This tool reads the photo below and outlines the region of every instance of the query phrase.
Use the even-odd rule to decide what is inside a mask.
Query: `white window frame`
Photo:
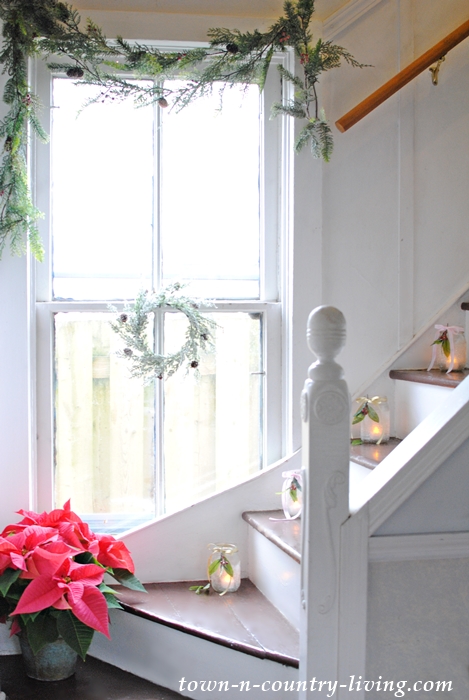
[[[290,405],[291,374],[289,329],[291,316],[289,286],[286,282],[290,260],[291,178],[291,129],[286,118],[280,117],[273,120],[269,119],[270,105],[282,98],[283,85],[276,67],[279,63],[292,71],[294,56],[289,52],[274,56],[264,90],[264,134],[261,153],[264,169],[264,186],[261,190],[261,287],[260,300],[234,301],[217,301],[217,311],[230,312],[240,311],[263,314],[263,347],[265,371],[263,469],[285,455],[291,447],[291,409]],[[45,249],[44,262],[36,264],[31,287],[35,289],[36,327],[35,404],[32,408],[37,437],[35,482],[33,486],[36,506],[40,511],[50,509],[54,503],[54,377],[53,360],[54,314],[60,311],[108,311],[108,302],[57,301],[52,299],[52,278],[50,208],[50,147],[33,142],[30,157],[32,168],[32,189],[36,205],[45,215],[39,226]],[[46,130],[50,134],[52,85],[51,75],[41,60],[31,63],[32,84],[43,103],[42,121]],[[204,45],[199,43],[181,42],[163,43],[153,42],[158,48],[172,50]],[[112,300],[112,304],[119,310],[124,304]]]

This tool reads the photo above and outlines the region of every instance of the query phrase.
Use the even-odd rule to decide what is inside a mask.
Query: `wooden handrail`
[[[467,21],[410,64],[337,121],[335,126],[342,132],[346,131],[422,72],[441,58],[450,50],[469,36],[469,19]]]

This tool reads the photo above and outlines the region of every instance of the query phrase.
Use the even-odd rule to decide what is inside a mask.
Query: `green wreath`
[[[155,378],[161,379],[171,377],[184,363],[188,370],[198,370],[201,351],[212,350],[214,346],[213,334],[217,326],[216,322],[200,313],[201,300],[191,298],[180,293],[185,285],[176,282],[156,293],[151,293],[146,290],[140,291],[133,304],[125,306],[124,310],[111,325],[112,329],[121,337],[126,346],[122,351],[118,351],[117,355],[127,360],[130,364],[131,377],[142,377],[147,384]],[[163,308],[182,312],[189,321],[184,343],[178,351],[165,355],[154,352],[148,342],[148,327],[149,315]],[[210,302],[203,301],[203,306],[212,306]],[[117,311],[112,306],[110,310]]]

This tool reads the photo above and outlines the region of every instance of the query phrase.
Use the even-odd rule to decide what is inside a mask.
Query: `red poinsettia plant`
[[[134,563],[125,544],[106,534],[95,534],[71,509],[69,500],[63,508],[40,514],[30,511],[17,511],[23,517],[20,522],[7,526],[0,535],[0,622],[11,621],[11,634],[25,635],[35,655],[46,644],[61,638],[84,659],[96,630],[109,638],[109,609],[121,607],[114,590],[103,581],[105,574],[110,574],[118,583],[135,590],[145,590],[134,574]]]

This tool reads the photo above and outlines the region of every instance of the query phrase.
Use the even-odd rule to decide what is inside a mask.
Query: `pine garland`
[[[215,321],[201,314],[199,310],[200,306],[211,306],[209,302],[194,299],[180,293],[185,285],[176,282],[157,293],[150,293],[144,290],[138,294],[134,303],[125,307],[123,311],[111,325],[112,329],[119,335],[126,345],[125,349],[117,353],[119,357],[127,359],[130,364],[131,376],[143,378],[147,384],[156,378],[161,379],[169,377],[185,364],[188,371],[197,370],[200,360],[200,352],[214,348],[213,334],[217,326]],[[156,353],[151,349],[148,340],[148,327],[149,315],[160,309],[165,309],[183,312],[188,321],[185,341],[179,350],[167,355]],[[110,310],[117,311],[112,306]]]
[[[63,57],[64,62],[48,62],[51,71],[61,71],[83,83],[100,86],[101,90],[93,101],[131,99],[140,107],[158,102],[163,108],[169,105],[178,110],[212,91],[215,82],[227,85],[256,83],[263,89],[274,52],[292,47],[302,66],[302,76],[296,76],[279,66],[281,76],[295,87],[294,99],[272,105],[272,116],[283,114],[306,122],[295,143],[295,150],[299,153],[309,142],[313,154],[329,162],[333,146],[331,128],[318,104],[317,85],[321,73],[340,66],[343,61],[354,67],[364,67],[343,47],[321,40],[314,42],[309,27],[314,10],[314,0],[284,0],[284,14],[266,31],[243,32],[221,28],[209,29],[209,46],[183,52],[162,52],[153,47],[129,42],[120,37],[113,41],[107,40],[100,28],[88,18],[83,31],[80,16],[71,6],[58,0],[0,0],[0,18],[3,23],[3,43],[0,62],[8,76],[3,99],[10,109],[0,125],[0,138],[4,139],[3,160],[0,166],[0,258],[8,240],[12,253],[21,253],[25,248],[25,233],[35,257],[42,260],[43,251],[36,223],[41,214],[32,203],[27,180],[26,155],[29,126],[41,140],[47,140],[38,118],[39,105],[27,82],[27,62],[29,57],[41,57],[47,61],[51,55]],[[183,87],[176,88],[164,80],[176,76],[185,80]],[[156,82],[136,83],[138,77],[153,78]]]

